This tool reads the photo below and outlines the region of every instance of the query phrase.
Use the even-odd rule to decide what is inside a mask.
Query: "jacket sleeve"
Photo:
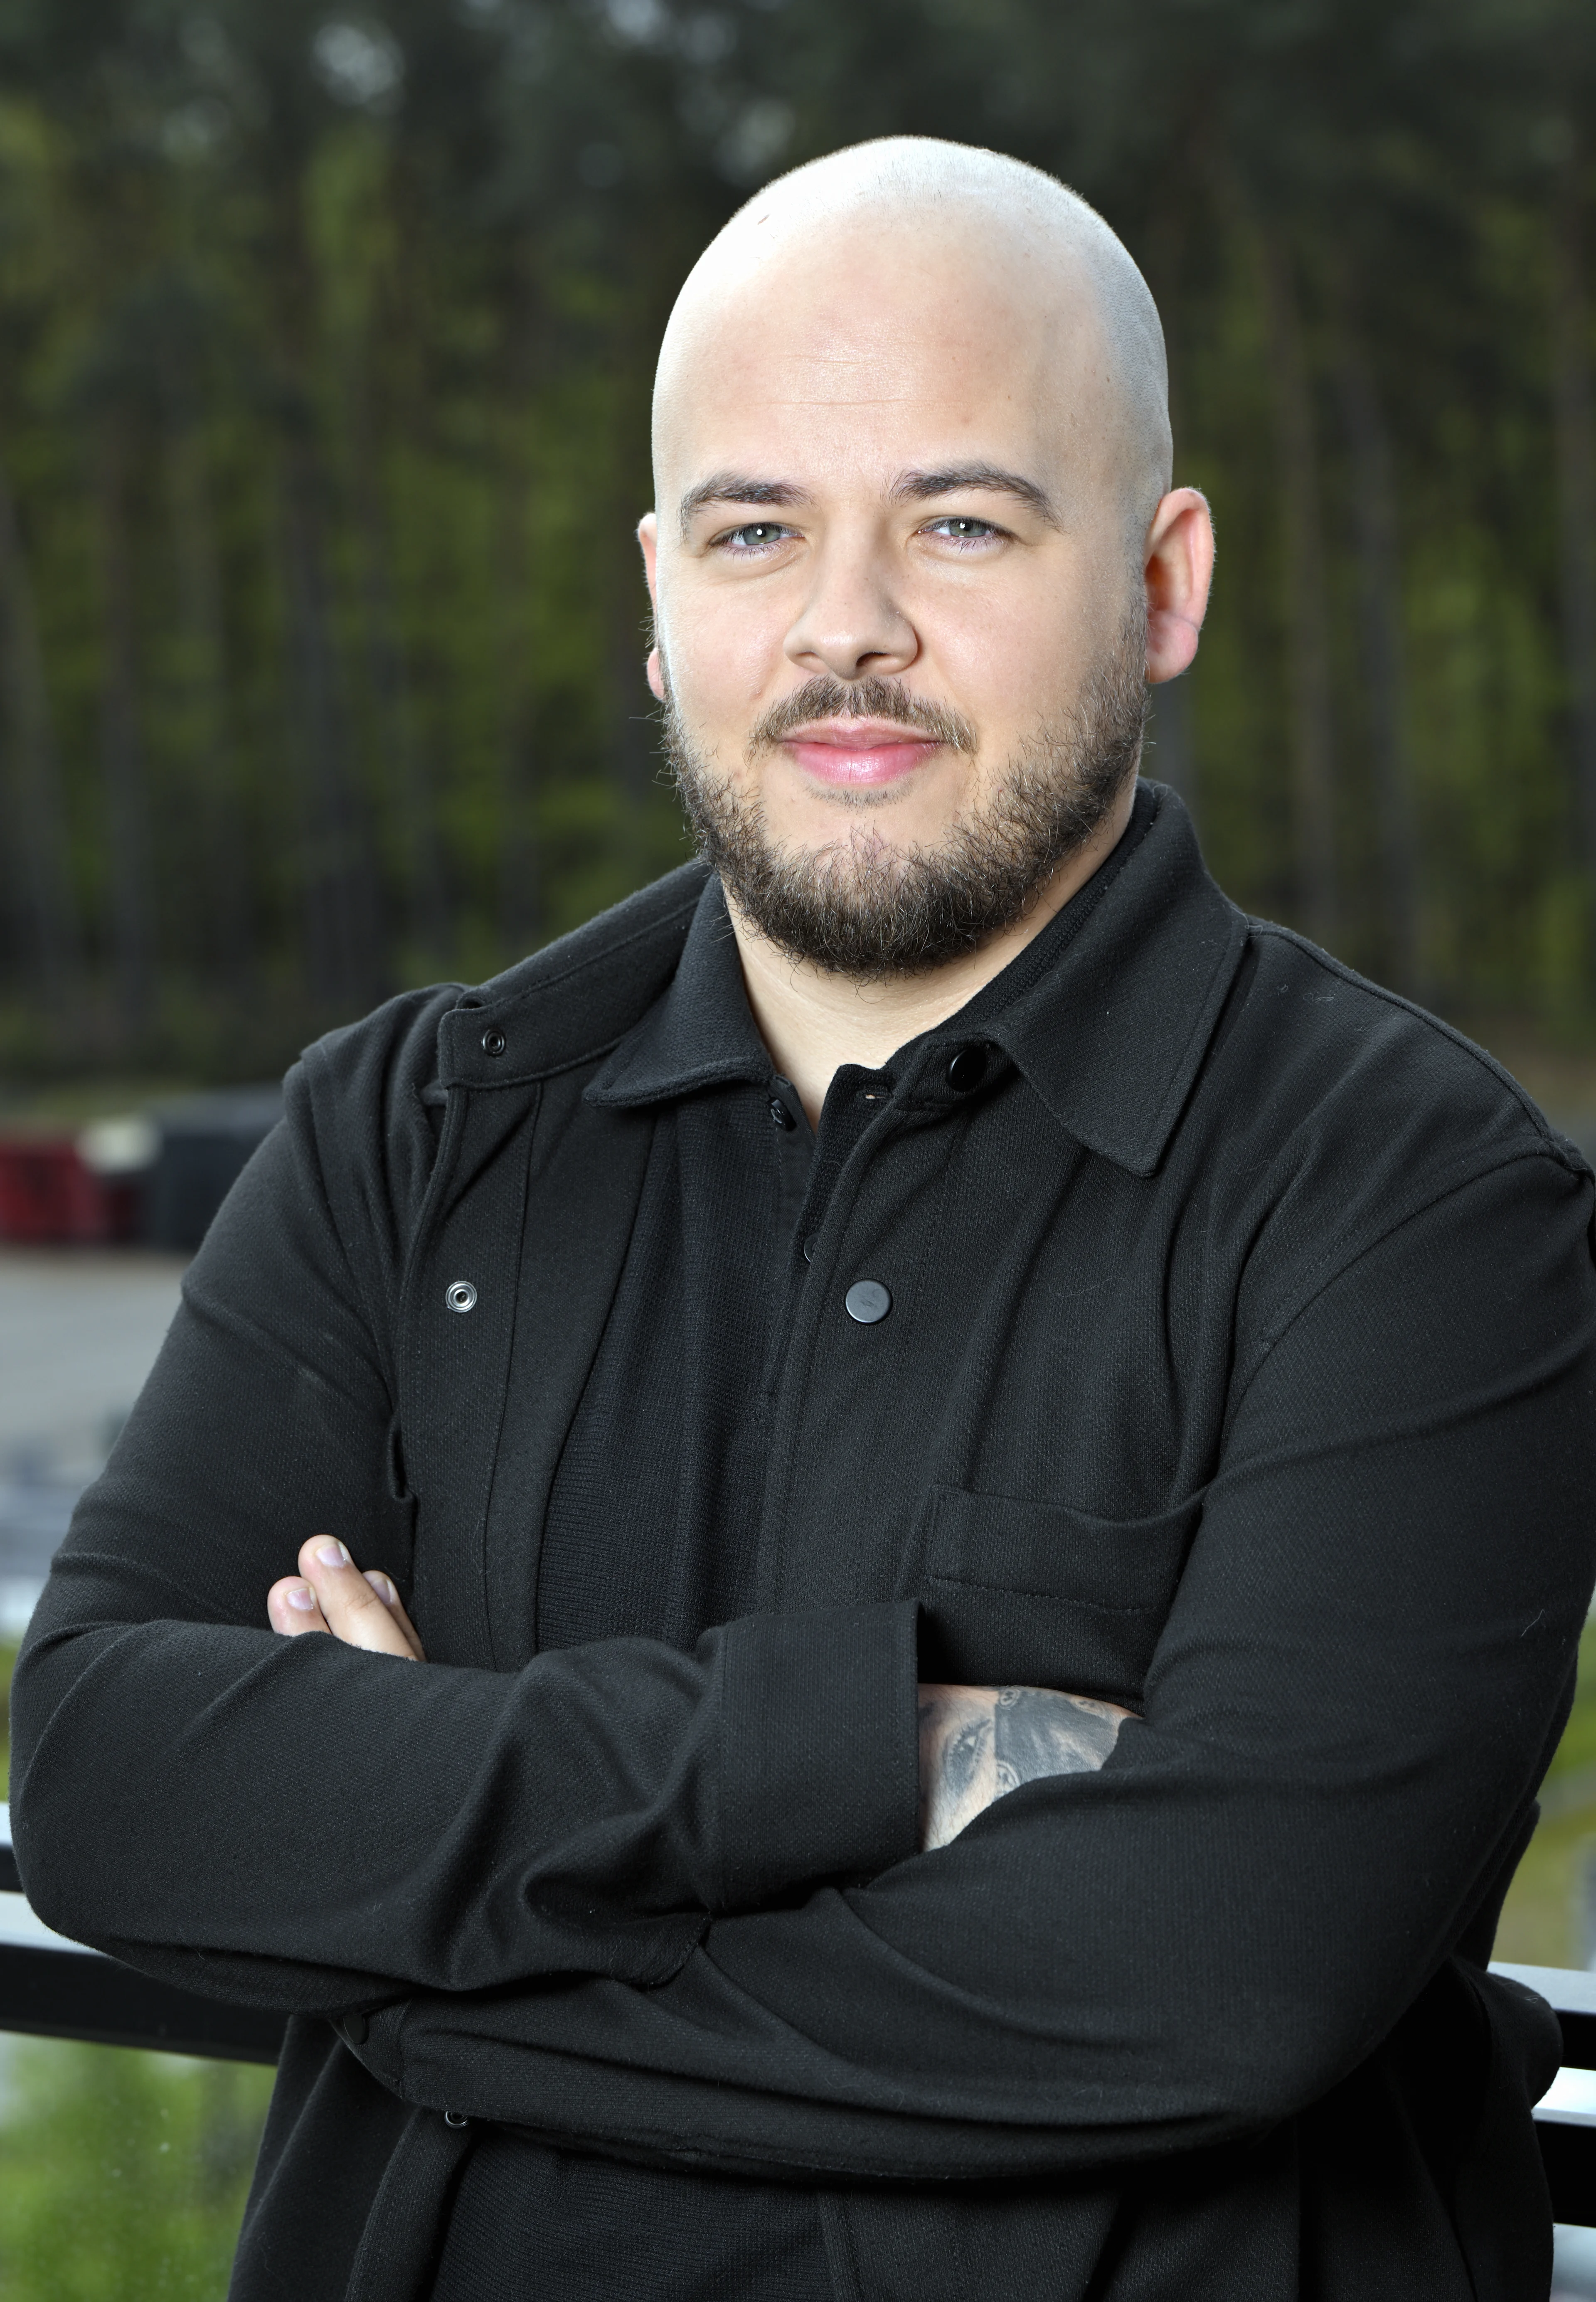
[[[190,1269],[172,1332],[105,1473],[83,1500],[29,1632],[14,1680],[13,1828],[29,1898],[51,1926],[170,1979],[251,2003],[321,2012],[420,1988],[458,1993],[575,1970],[653,1983],[680,1966],[713,1911],[748,1907],[801,1881],[865,1875],[912,1850],[916,1827],[914,1606],[868,1605],[736,1623],[708,1634],[692,1655],[642,1638],[542,1656],[517,1673],[397,1661],[315,1635],[284,1640],[265,1627],[265,1594],[314,1532],[338,1531],[363,1567],[384,1567],[408,1589],[410,1518],[388,1471],[394,1387],[384,1357],[383,1256],[352,1251],[323,1183],[306,1085],[292,1077],[286,1122],[256,1156]]]
[[[1461,1942],[1489,1927],[1565,1712],[1592,1575],[1596,1447],[1589,1182],[1548,1157],[1511,1164],[1429,1206],[1322,1287],[1247,1371],[1200,1529],[1135,1723],[1102,1771],[1033,1783],[1001,1799],[946,1849],[903,1860],[864,1885],[825,1886],[785,1907],[717,1920],[676,1975],[652,1991],[604,1980],[452,2002],[424,1995],[373,2025],[369,2066],[409,2098],[630,2150],[739,2165],[916,2177],[1083,2170],[1254,2133],[1315,2101],[1374,2050]]]

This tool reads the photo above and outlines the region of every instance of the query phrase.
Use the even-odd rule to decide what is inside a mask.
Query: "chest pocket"
[[[1138,1696],[1176,1590],[1202,1504],[1196,1500],[1142,1520],[1107,1520],[1060,1504],[940,1487],[934,1493],[924,1602],[937,1665],[953,1683],[1037,1684],[1125,1701]]]

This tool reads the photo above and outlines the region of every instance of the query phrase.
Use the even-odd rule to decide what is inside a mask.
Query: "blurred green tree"
[[[1466,1020],[1512,1012],[1583,1040],[1596,1027],[1596,436],[1589,269],[1596,17],[1569,0],[0,0],[0,1053],[15,1071],[136,1064],[232,1077],[276,1066],[303,1037],[412,979],[490,971],[670,862],[683,852],[641,676],[645,606],[630,530],[648,498],[647,391],[658,330],[696,250],[743,196],[781,167],[856,138],[905,130],[989,142],[1057,172],[1103,208],[1148,270],[1169,327],[1181,475],[1211,491],[1222,538],[1220,589],[1198,667],[1159,703],[1152,760],[1194,794],[1210,857],[1231,892]]]

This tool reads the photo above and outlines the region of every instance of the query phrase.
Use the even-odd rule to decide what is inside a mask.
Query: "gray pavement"
[[[177,1303],[184,1257],[134,1252],[0,1248],[0,1636],[15,1636],[25,1624],[78,1494],[100,1468],[156,1354]]]

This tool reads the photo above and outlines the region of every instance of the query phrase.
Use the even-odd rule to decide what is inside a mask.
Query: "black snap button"
[[[491,1028],[483,1034],[481,1043],[483,1052],[491,1058],[501,1057],[506,1050],[508,1043],[504,1032],[495,1028]]]
[[[851,1318],[861,1324],[876,1323],[886,1316],[892,1307],[892,1298],[888,1290],[879,1282],[867,1280],[856,1282],[848,1289],[844,1299],[844,1306]]]
[[[972,1045],[956,1052],[947,1065],[946,1077],[948,1085],[958,1093],[968,1093],[979,1087],[987,1073],[988,1057],[985,1047]]]
[[[792,1130],[796,1124],[793,1115],[781,1097],[774,1096],[770,1099],[769,1107],[771,1119],[776,1125],[785,1130]]]
[[[802,1244],[802,1254],[806,1264],[812,1263],[816,1242],[812,1235],[804,1239]]]
[[[344,2017],[342,2027],[346,2039],[350,2046],[357,2047],[366,2043],[369,2033],[369,2024],[366,2015],[357,2012]]]

